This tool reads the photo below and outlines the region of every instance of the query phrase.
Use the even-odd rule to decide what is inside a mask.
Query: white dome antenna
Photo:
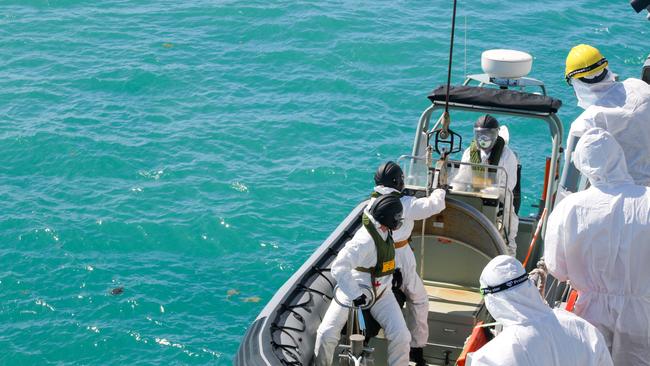
[[[483,52],[481,58],[481,66],[484,73],[480,74],[467,75],[463,85],[469,85],[473,82],[478,83],[478,87],[491,86],[497,86],[502,89],[517,89],[521,91],[536,93],[546,95],[546,89],[542,81],[527,76],[530,72],[532,68],[533,57],[528,53],[522,51],[503,49],[491,49]],[[538,92],[529,91],[530,87],[539,88]]]
[[[501,49],[495,49],[491,50],[483,51],[481,58],[481,66],[483,70],[490,78],[501,79],[516,79],[524,77],[530,73],[532,66],[532,56],[525,52],[513,50]]]

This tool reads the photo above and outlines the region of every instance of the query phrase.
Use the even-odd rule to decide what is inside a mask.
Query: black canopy
[[[450,103],[476,105],[486,107],[515,109],[535,112],[548,113],[556,113],[562,105],[561,100],[546,96],[510,90],[492,88],[468,86],[451,86],[449,98]],[[446,99],[446,92],[447,88],[443,85],[435,89],[428,97],[432,101],[444,102]]]

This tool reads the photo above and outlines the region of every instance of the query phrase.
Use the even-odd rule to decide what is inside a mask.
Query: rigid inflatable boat
[[[465,163],[451,159],[450,154],[464,149],[462,138],[452,130],[442,111],[447,109],[452,115],[459,113],[474,120],[480,115],[488,113],[497,117],[513,117],[519,123],[540,123],[547,126],[549,134],[550,156],[540,158],[545,160],[544,183],[536,213],[520,218],[517,239],[517,258],[526,263],[528,271],[534,270],[542,252],[542,241],[535,232],[543,231],[560,183],[558,168],[562,151],[563,126],[557,115],[562,101],[546,95],[546,89],[541,81],[527,77],[533,58],[522,52],[495,50],[483,54],[482,66],[486,73],[467,76],[463,85],[436,88],[428,97],[432,104],[422,113],[417,125],[411,154],[402,156],[398,160],[405,173],[406,194],[421,197],[440,185],[449,184],[451,188],[446,197],[446,208],[442,213],[416,222],[411,239],[411,246],[416,256],[418,272],[423,280],[429,297],[429,338],[423,354],[430,365],[450,365],[464,362],[463,348],[476,347],[476,324],[490,324],[492,320],[484,307],[478,287],[479,274],[490,259],[506,252],[504,227],[508,227],[509,203],[517,199],[500,188],[506,185],[498,179],[512,179],[499,166]],[[269,365],[312,365],[316,331],[334,295],[336,284],[329,267],[339,251],[361,226],[361,216],[367,201],[359,203],[307,260],[277,292],[250,326],[233,361],[236,366]],[[351,341],[349,332],[341,337],[340,357],[335,357],[334,364],[386,365],[386,341],[381,334],[354,352],[362,359],[349,358]],[[481,169],[485,177],[478,182],[456,182],[455,177],[464,164]],[[548,287],[544,291],[551,305],[567,297],[567,288],[557,285]],[[564,182],[576,181],[575,171],[561,175]],[[576,188],[563,187],[565,193]]]

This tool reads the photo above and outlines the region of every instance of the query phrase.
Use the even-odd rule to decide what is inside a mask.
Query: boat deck
[[[467,288],[445,283],[425,281],[425,285],[429,298],[429,337],[427,346],[424,351],[425,357],[430,365],[454,365],[457,358],[462,350],[465,341],[473,328],[475,316],[482,304],[482,298],[477,289]],[[378,337],[371,342],[371,346],[375,348],[375,366],[384,366],[378,361],[387,359],[385,354],[386,346],[386,340],[381,332]]]

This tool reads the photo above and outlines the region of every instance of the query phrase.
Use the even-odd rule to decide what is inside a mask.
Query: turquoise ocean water
[[[372,173],[379,163],[409,153],[417,119],[427,104],[426,93],[445,80],[451,1],[380,2],[374,1],[158,1],[2,0],[0,8],[0,365],[229,364],[247,327],[280,286],[370,190]],[[460,83],[464,73],[480,72],[480,51],[491,48],[516,48],[535,55],[532,76],[546,81],[550,93],[566,102],[560,114],[566,125],[579,113],[571,90],[563,83],[563,60],[570,46],[586,41],[601,48],[620,77],[637,77],[649,49],[650,23],[632,11],[626,1],[460,1],[453,80]],[[546,128],[535,122],[509,121],[513,146],[524,164],[524,214],[538,198],[544,157],[550,147]],[[468,135],[472,121],[452,114],[453,126]],[[122,287],[124,293],[112,295],[111,290]]]

